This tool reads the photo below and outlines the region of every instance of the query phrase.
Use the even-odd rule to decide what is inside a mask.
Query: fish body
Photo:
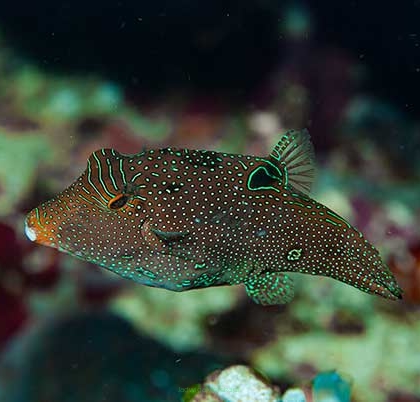
[[[286,132],[268,157],[261,157],[221,153],[210,151],[168,148],[147,150],[135,155],[124,155],[112,149],[101,149],[91,155],[84,173],[63,192],[30,212],[27,216],[25,230],[30,239],[94,263],[142,284],[178,291],[220,285],[244,284],[248,295],[257,303],[265,305],[287,303],[293,296],[293,282],[288,272],[295,272],[332,277],[366,292],[392,299],[401,298],[401,291],[392,274],[382,261],[377,250],[347,221],[325,206],[310,198],[308,194],[313,177],[313,150],[307,130]]]

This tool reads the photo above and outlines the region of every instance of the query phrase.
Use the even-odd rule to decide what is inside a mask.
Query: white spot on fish
[[[37,237],[36,232],[36,231],[32,229],[32,228],[28,226],[27,222],[25,220],[25,233],[28,238],[32,241],[35,241]]]

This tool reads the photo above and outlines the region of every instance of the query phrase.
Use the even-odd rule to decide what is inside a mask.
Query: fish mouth
[[[24,229],[25,233],[29,240],[40,244],[56,248],[56,243],[54,234],[46,227],[41,223],[38,208],[33,209],[35,210],[30,211],[25,220],[24,225]]]
[[[24,228],[26,236],[32,241],[36,241],[37,237],[37,233],[35,229],[29,224],[27,220],[25,220],[25,226]]]

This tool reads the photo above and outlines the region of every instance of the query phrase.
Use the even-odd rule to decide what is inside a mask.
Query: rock
[[[329,372],[321,373],[317,375],[313,382],[313,397],[315,402],[350,402],[350,397],[351,391],[350,384],[344,379],[335,371],[331,371]]]
[[[193,402],[245,402],[251,401],[256,402],[278,402],[280,399],[280,394],[278,388],[269,384],[254,371],[249,367],[241,365],[236,365],[227,368],[221,371],[214,372],[207,377],[205,382],[201,391],[196,394],[191,400]]]
[[[282,402],[305,402],[307,401],[304,393],[301,389],[288,389],[283,396]]]

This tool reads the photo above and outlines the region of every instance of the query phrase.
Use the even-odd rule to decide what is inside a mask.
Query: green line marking
[[[103,205],[103,202],[96,197],[97,196],[92,195],[91,198],[95,200],[99,205]]]
[[[102,199],[106,204],[107,202],[107,201],[96,187],[93,183],[91,179],[91,175],[92,173],[90,160],[88,160],[88,181],[91,186],[92,186]],[[93,199],[93,196],[92,197]]]
[[[278,161],[280,161],[281,157],[281,156],[278,149],[277,150],[277,146],[276,146],[271,153],[271,156]]]
[[[99,159],[94,152],[93,155],[97,163],[98,167],[98,175],[99,181],[103,188],[106,193],[112,198],[116,195],[114,194],[112,194],[107,188],[103,180],[102,173],[102,169],[101,164]]]
[[[155,279],[157,275],[150,271],[145,269],[143,269],[142,273],[148,277],[152,279]]]
[[[240,163],[238,164],[242,164],[241,165],[245,171],[248,170],[248,166],[243,162],[241,160],[237,161]]]
[[[252,187],[251,182],[253,178],[254,175],[261,170],[263,170],[265,175],[279,181],[281,181],[281,177],[278,177],[271,174],[268,171],[264,166],[258,166],[257,168],[252,171],[248,177],[247,184],[248,189],[252,191],[265,190],[273,190],[277,192],[281,192],[278,188],[271,186],[266,186]],[[281,172],[275,166],[270,163],[280,174],[281,176]]]
[[[288,203],[292,205],[295,205],[305,208],[305,205],[302,203],[295,201],[289,201]]]
[[[287,186],[288,182],[288,175],[286,166],[283,165],[283,170],[277,165],[266,159],[262,159],[264,162],[268,164],[272,167],[277,171],[279,175],[278,180],[281,185]]]
[[[86,202],[92,205],[94,205],[93,203],[82,195],[79,195],[79,199],[80,198]]]
[[[113,175],[112,169],[112,165],[111,161],[107,158],[106,160],[108,167],[109,176],[113,185],[114,188],[117,192],[118,190],[118,188],[116,184],[115,179]]]
[[[328,218],[325,218],[325,221],[335,226],[342,226],[336,222],[333,221]]]
[[[127,184],[125,174],[123,167],[123,159],[120,159],[119,168],[121,175],[124,185],[126,185]]]
[[[37,221],[40,227],[44,228],[44,227],[41,222],[40,219],[39,212],[38,208],[35,208],[35,212]]]
[[[132,177],[131,182],[132,183],[139,177],[143,174],[140,172],[138,173]]]
[[[196,263],[194,267],[196,269],[201,269],[206,268],[206,263]]]
[[[327,210],[326,213],[331,216],[344,223],[348,228],[352,228],[352,226],[343,218],[329,210]]]

